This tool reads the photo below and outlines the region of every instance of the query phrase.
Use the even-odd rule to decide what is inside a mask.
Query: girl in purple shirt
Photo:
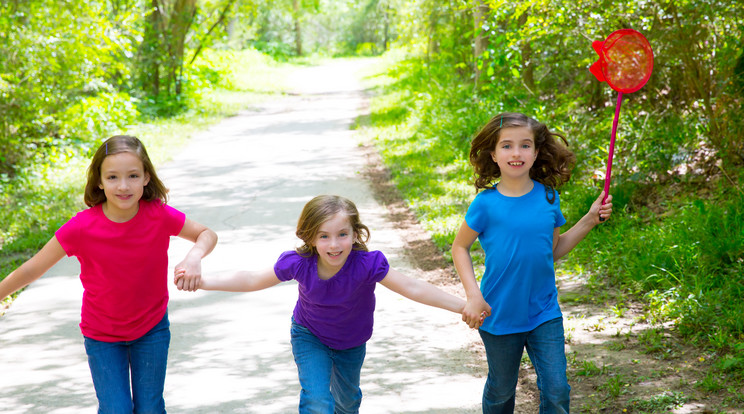
[[[298,371],[301,389],[299,413],[357,413],[361,404],[360,375],[366,349],[366,343],[372,335],[375,301],[374,290],[377,282],[399,294],[421,303],[461,313],[465,304],[464,300],[446,293],[423,281],[407,277],[390,267],[384,255],[378,251],[369,252],[365,244],[369,238],[369,229],[361,223],[357,207],[349,200],[339,196],[325,195],[314,198],[305,205],[298,222],[296,234],[304,243],[299,249],[282,253],[273,268],[256,271],[240,271],[225,279],[201,278],[200,289],[238,292],[257,291],[293,279],[298,282],[299,297],[293,313],[291,332],[291,344]],[[182,273],[176,270],[176,281]]]

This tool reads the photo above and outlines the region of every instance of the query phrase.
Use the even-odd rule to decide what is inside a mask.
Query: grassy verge
[[[75,147],[60,148],[50,157],[26,169],[16,177],[0,182],[0,273],[1,279],[34,254],[53,236],[54,232],[76,212],[84,208],[82,198],[90,152],[95,150],[104,137],[91,138]],[[210,84],[203,82],[204,87],[193,94],[195,102],[188,111],[169,118],[141,118],[137,123],[110,133],[136,135],[143,141],[156,167],[165,162],[196,133],[225,118],[284,92],[287,87],[285,83],[287,74],[292,70],[292,65],[278,63],[266,56],[251,50],[237,52],[206,52],[201,60],[195,63],[197,76],[217,75],[220,80]],[[0,309],[5,308],[18,293],[0,303]]]

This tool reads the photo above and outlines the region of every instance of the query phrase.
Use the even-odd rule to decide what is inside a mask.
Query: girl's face
[[[144,188],[149,183],[149,176],[144,170],[143,164],[136,154],[129,152],[123,152],[106,156],[101,165],[101,181],[98,187],[103,190],[106,197],[104,205],[104,211],[109,219],[113,221],[126,221],[132,218],[138,212],[139,201],[143,194]]]
[[[537,156],[533,133],[528,127],[511,127],[500,130],[500,137],[495,148],[491,153],[492,160],[499,165],[502,178],[511,179],[528,179],[530,170]]]
[[[320,226],[317,234],[312,244],[316,249],[319,255],[318,266],[318,271],[320,276],[330,277],[334,275],[342,268],[348,257],[352,249],[356,235],[350,223],[348,216],[345,212],[338,212]]]

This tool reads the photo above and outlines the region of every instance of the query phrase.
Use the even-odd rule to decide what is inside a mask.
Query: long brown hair
[[[355,239],[353,246],[353,250],[369,251],[365,243],[369,240],[370,233],[368,227],[361,222],[357,208],[353,202],[343,197],[334,195],[321,195],[315,197],[305,205],[298,220],[296,234],[304,243],[304,244],[295,250],[302,256],[317,255],[317,250],[313,244],[321,225],[333,217],[337,213],[342,212],[347,215],[353,231]]]
[[[104,160],[107,156],[125,152],[129,152],[134,154],[141,160],[145,174],[149,175],[149,182],[144,188],[142,199],[149,201],[160,199],[164,204],[167,203],[167,196],[168,190],[157,176],[156,172],[143,144],[137,137],[122,135],[109,137],[98,149],[92,159],[87,171],[87,181],[84,194],[84,198],[85,204],[92,207],[107,200],[104,192],[99,186],[101,183],[101,167]]]
[[[491,153],[495,149],[500,137],[501,129],[516,127],[527,127],[532,131],[538,156],[530,170],[530,177],[550,188],[557,188],[568,181],[576,160],[575,155],[568,148],[568,143],[563,135],[550,131],[545,124],[539,122],[521,113],[503,113],[493,117],[478,133],[473,139],[469,157],[474,169],[474,183],[477,193],[480,189],[493,188],[493,182],[501,176],[499,165],[492,160]]]

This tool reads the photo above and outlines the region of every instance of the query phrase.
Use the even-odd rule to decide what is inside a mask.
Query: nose
[[[125,190],[128,188],[128,184],[126,179],[122,178],[123,179],[119,179],[117,183],[117,188],[120,190]]]
[[[334,249],[338,246],[338,238],[336,237],[331,237],[330,240],[330,246],[333,250]]]

